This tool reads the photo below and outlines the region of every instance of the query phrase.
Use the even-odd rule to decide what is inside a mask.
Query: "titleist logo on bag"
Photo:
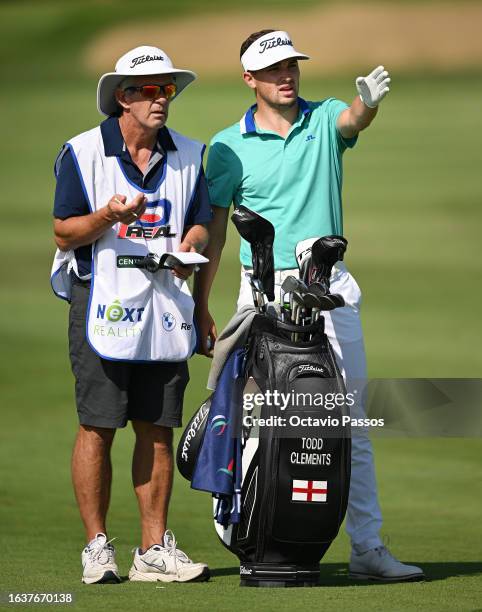
[[[132,68],[143,63],[153,61],[164,61],[164,57],[161,55],[154,56],[148,55],[143,55],[134,58],[131,60],[131,64],[130,68]]]
[[[192,422],[186,437],[185,437],[182,449],[182,459],[187,462],[189,458],[188,455],[188,451],[190,446],[191,440],[195,437],[198,430],[208,415],[209,411],[209,408],[205,402],[201,407],[198,413],[195,418]]]
[[[280,37],[277,38],[274,37],[260,41],[260,45],[259,54],[263,53],[267,50],[280,46],[287,45],[292,46],[292,41],[288,38],[284,39]]]
[[[311,365],[304,364],[298,366],[298,373],[307,372],[311,372],[324,373],[324,369],[322,367],[318,367]]]

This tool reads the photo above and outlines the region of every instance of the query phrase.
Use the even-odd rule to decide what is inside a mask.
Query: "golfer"
[[[250,35],[242,44],[240,53],[244,82],[255,94],[255,102],[237,123],[220,132],[212,139],[207,168],[208,183],[214,215],[210,228],[210,242],[205,254],[210,260],[199,276],[196,288],[197,310],[203,354],[208,355],[217,335],[215,325],[208,308],[209,295],[224,245],[230,204],[243,205],[268,219],[275,227],[274,253],[276,290],[288,275],[298,275],[294,249],[299,241],[313,237],[343,233],[341,192],[342,188],[342,156],[345,150],[355,146],[359,132],[368,127],[376,116],[379,104],[388,92],[390,79],[382,66],[377,67],[367,76],[356,79],[357,94],[350,107],[334,97],[311,103],[299,97],[300,61],[310,59],[295,49],[288,33],[283,31],[265,30]],[[371,443],[366,434],[353,437],[351,482],[346,526],[352,545],[350,572],[355,577],[388,581],[420,578],[424,575],[420,568],[403,564],[391,555],[380,539],[382,519],[378,501]],[[360,316],[361,292],[356,282],[340,261],[334,268],[331,280],[331,292],[343,295],[346,306],[324,314],[326,331],[335,352],[340,369],[347,379],[366,379],[366,363]],[[251,292],[245,273],[252,266],[249,245],[242,240],[240,257],[242,268],[238,308],[252,301]],[[351,414],[356,418],[363,416],[363,406],[357,405]]]
[[[139,506],[143,541],[135,553],[129,579],[139,581],[183,582],[208,578],[208,567],[202,563],[194,563],[177,547],[174,535],[166,526],[173,475],[172,428],[181,426],[183,395],[189,378],[187,361],[196,347],[192,298],[184,281],[192,272],[193,264],[155,271],[144,264],[158,261],[165,252],[183,252],[184,262],[202,252],[208,240],[205,225],[212,216],[202,164],[203,146],[166,127],[170,103],[197,77],[192,71],[176,69],[165,52],[157,47],[142,46],[129,51],[118,60],[115,70],[100,77],[97,95],[98,110],[108,117],[100,125],[69,140],[62,148],[55,165],[57,179],[54,209],[54,234],[58,248],[52,271],[52,287],[57,294],[70,302],[69,339],[71,364],[75,379],[76,401],[80,424],[72,459],[73,484],[88,542],[82,553],[83,583],[120,582],[114,548],[108,539],[106,523],[112,476],[110,450],[116,431],[131,421],[136,438],[132,464],[133,483]]]

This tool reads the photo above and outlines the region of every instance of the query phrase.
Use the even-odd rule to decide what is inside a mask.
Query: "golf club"
[[[241,205],[236,208],[231,217],[232,220],[240,236],[250,244],[252,256],[253,270],[253,276],[260,280],[263,291],[266,295],[269,301],[274,301],[274,268],[273,245],[275,233],[273,225],[268,220],[247,208]]]

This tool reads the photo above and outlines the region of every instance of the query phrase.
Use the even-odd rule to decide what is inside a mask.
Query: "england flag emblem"
[[[327,502],[327,481],[318,481],[296,480],[294,478],[292,488],[292,501],[315,502]]]

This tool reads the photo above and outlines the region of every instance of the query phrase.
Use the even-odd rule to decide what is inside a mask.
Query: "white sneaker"
[[[423,570],[419,567],[403,564],[394,557],[385,546],[380,546],[358,555],[353,549],[349,568],[350,577],[359,579],[385,581],[410,581],[421,580],[425,578]]]
[[[115,561],[115,549],[107,539],[106,535],[102,533],[98,533],[93,540],[89,542],[82,552],[83,575],[82,582],[87,584],[100,583],[117,583],[121,582],[117,565]]]
[[[129,580],[134,581],[146,581],[177,582],[200,581],[208,580],[210,575],[208,566],[203,563],[193,563],[184,552],[177,548],[174,533],[170,530],[166,530],[162,545],[158,544],[153,545],[142,554],[140,547],[135,550],[134,561],[129,573]]]

